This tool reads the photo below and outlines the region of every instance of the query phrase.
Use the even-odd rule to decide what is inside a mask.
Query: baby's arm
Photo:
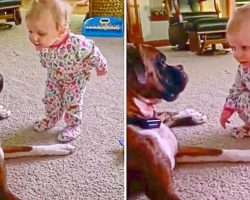
[[[103,55],[98,47],[94,46],[93,52],[88,59],[93,65],[94,66],[96,70],[97,76],[101,76],[106,74],[107,72],[107,61],[105,57]]]
[[[40,62],[43,68],[47,68],[46,62],[44,56],[44,55],[41,51],[39,55],[40,61]]]
[[[220,123],[223,128],[226,128],[226,123],[230,123],[229,119],[230,119],[231,115],[232,116],[236,109],[236,104],[239,97],[242,92],[241,91],[241,77],[240,68],[239,68],[236,75],[235,80],[235,81],[232,87],[230,88],[228,97],[226,98],[226,102],[224,106],[223,110],[220,116]]]
[[[94,67],[98,76],[105,75],[107,72],[107,61],[105,57],[103,55],[100,50],[96,45],[95,47],[95,43],[91,40],[86,39],[84,43],[85,43],[85,46],[82,47],[86,49],[84,50],[89,53],[87,55],[83,60],[83,62],[84,62],[88,65]]]
[[[227,96],[225,106],[224,104],[224,109],[231,110],[232,112],[236,110],[236,105],[239,97],[242,93],[242,88],[241,81],[242,83],[242,78],[240,70],[240,67],[239,67],[236,75],[234,84],[232,86],[229,91],[229,95]]]

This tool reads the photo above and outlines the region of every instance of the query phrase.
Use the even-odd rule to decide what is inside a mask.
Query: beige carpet
[[[181,95],[179,99],[173,103],[162,103],[158,106],[158,110],[169,110],[174,111],[189,108],[193,108],[208,115],[207,123],[203,125],[192,127],[185,127],[173,129],[176,134],[181,144],[190,145],[196,145],[223,148],[238,148],[243,149],[250,148],[250,139],[241,139],[237,140],[232,138],[227,131],[220,127],[219,121],[219,117],[229,88],[233,82],[235,73],[237,69],[237,64],[232,57],[232,55],[216,56],[199,56],[193,55],[188,52],[177,52],[167,48],[160,48],[167,56],[167,61],[172,64],[183,64],[190,77],[190,81],[186,89]],[[174,172],[174,179],[175,189],[182,200],[250,200],[250,164],[242,164],[219,163],[213,164],[209,164],[198,164],[178,165]],[[232,119],[232,124],[236,125],[241,123],[236,116]]]
[[[124,80],[123,39],[119,38],[108,39],[104,38],[94,39],[107,58],[109,65],[109,72],[107,76],[98,78],[94,73],[86,91],[83,118],[82,133],[76,141],[71,143],[77,147],[75,152],[71,155],[62,157],[25,158],[6,161],[10,189],[19,197],[23,200],[106,200],[119,200],[123,198],[124,183],[123,168],[123,152],[117,141],[123,137],[123,118]],[[23,24],[10,30],[0,32],[0,73],[5,77],[5,84],[4,89],[0,96],[0,104],[4,105],[12,111],[12,116],[8,119],[0,121],[1,138],[3,145],[12,144],[51,144],[56,143],[56,133],[63,127],[63,123],[58,124],[58,126],[46,134],[39,134],[32,131],[31,126],[34,121],[43,116],[43,112],[44,108],[41,100],[43,96],[46,71],[41,66],[38,58],[34,49],[30,44],[27,38],[27,33],[23,22]],[[71,26],[73,32],[80,32],[81,24],[83,16],[77,15],[73,15]]]

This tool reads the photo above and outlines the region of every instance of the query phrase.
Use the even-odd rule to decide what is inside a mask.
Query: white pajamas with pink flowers
[[[243,67],[239,66],[235,79],[235,81],[229,92],[224,108],[232,112],[236,111],[239,115],[240,118],[248,125],[250,125],[250,69],[243,69]]]
[[[64,115],[64,120],[67,126],[77,126],[81,123],[82,115],[83,96],[88,82],[90,78],[91,71],[93,68],[97,70],[106,70],[107,64],[106,60],[98,48],[92,40],[87,39],[81,35],[76,35],[72,33],[69,33],[62,43],[53,47],[40,50],[40,59],[43,67],[47,68],[47,75],[45,92],[45,96],[43,99],[45,106],[45,118],[35,123],[35,129],[39,131],[43,131],[54,126]]]

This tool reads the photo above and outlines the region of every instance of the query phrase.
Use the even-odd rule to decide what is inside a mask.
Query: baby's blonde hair
[[[242,26],[250,26],[250,19],[249,21],[250,13],[250,3],[235,9],[235,10],[232,17],[229,20],[227,26],[227,30],[226,28],[227,33],[238,33],[240,28],[241,30]],[[247,22],[249,22],[249,24],[244,24]]]
[[[41,15],[44,11],[49,11],[55,22],[56,26],[56,28],[59,28],[61,26],[68,26],[72,9],[71,5],[64,0],[32,0],[32,1],[28,10],[25,17],[26,20],[31,19],[40,19]]]

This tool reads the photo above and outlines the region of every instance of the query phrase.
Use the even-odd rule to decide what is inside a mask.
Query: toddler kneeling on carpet
[[[39,132],[43,132],[53,127],[64,115],[64,119],[66,126],[58,135],[58,141],[67,142],[74,140],[81,132],[80,127],[82,116],[83,97],[86,87],[86,85],[89,80],[92,68],[96,69],[97,76],[105,75],[107,72],[107,61],[93,41],[85,38],[84,36],[75,34],[70,32],[68,24],[72,8],[65,0],[33,0],[29,9],[26,14],[26,23],[29,34],[29,39],[39,53],[40,60],[43,67],[47,68],[47,74],[45,92],[45,96],[42,101],[45,105],[45,117],[40,120],[35,122],[34,129]]]
[[[238,113],[239,118],[244,122],[243,126],[233,127],[232,131],[232,135],[238,138],[242,138],[246,136],[250,136],[250,34],[249,36],[250,26],[249,20],[250,14],[250,4],[247,4],[236,9],[232,17],[229,21],[227,27],[227,38],[228,42],[232,49],[232,53],[234,57],[238,63],[238,67],[234,82],[231,88],[230,87],[229,95],[227,96],[225,105],[221,114],[220,121],[222,127],[226,128],[226,123],[230,123],[229,120],[234,113]]]

